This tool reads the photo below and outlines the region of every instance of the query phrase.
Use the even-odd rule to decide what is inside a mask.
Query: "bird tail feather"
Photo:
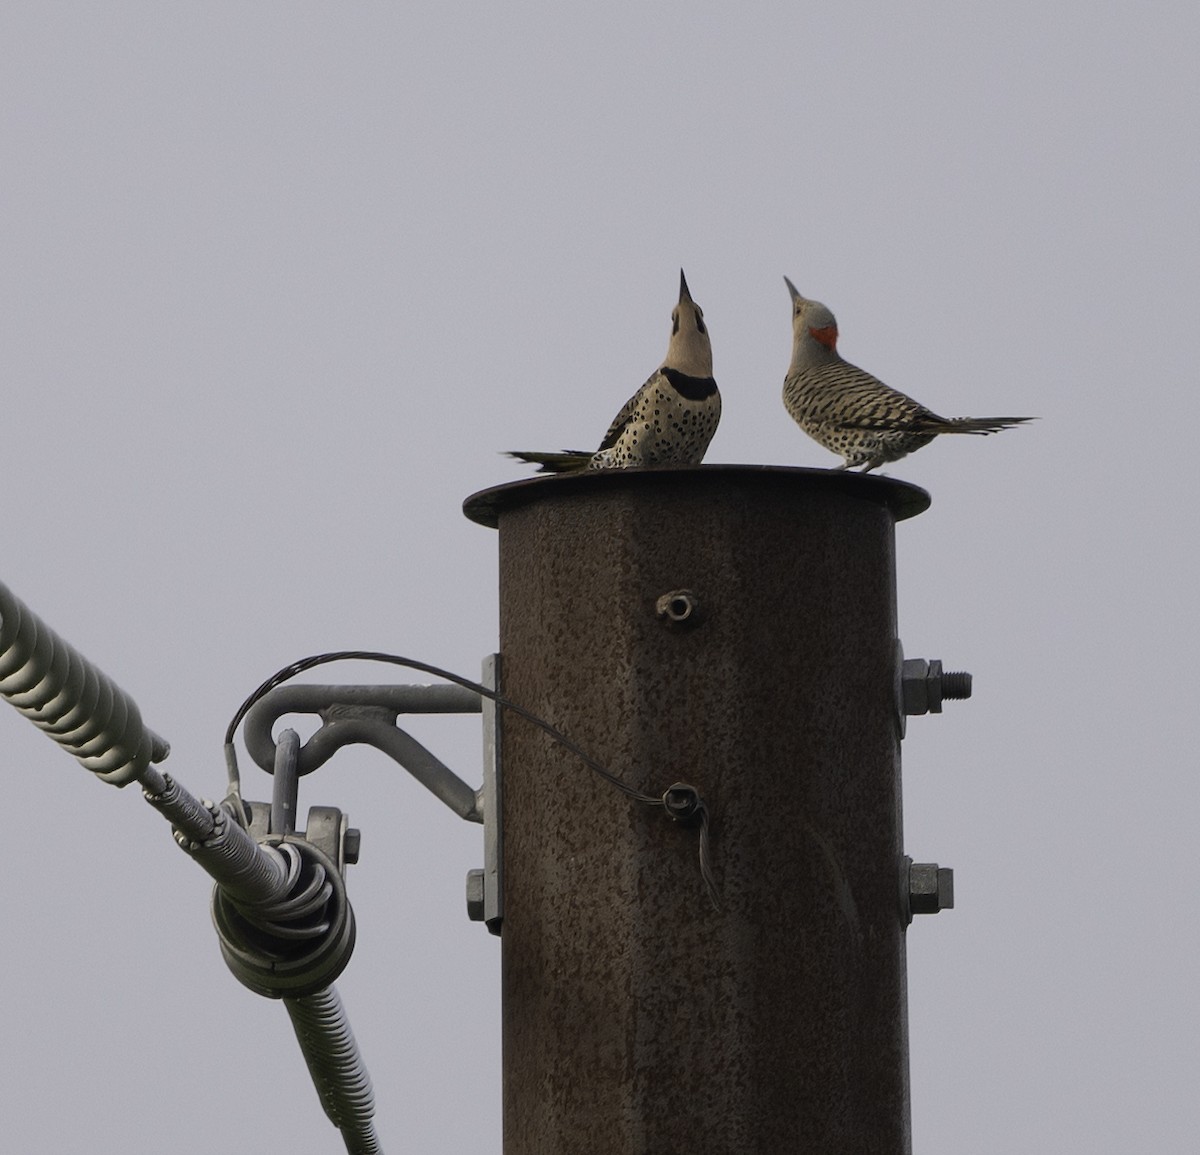
[[[538,465],[540,473],[566,473],[580,471],[587,469],[593,456],[591,452],[565,450],[557,453],[533,451],[507,451],[507,455],[523,462]]]
[[[858,421],[844,421],[838,423],[840,428],[869,431],[886,432],[902,431],[908,433],[937,435],[947,433],[974,434],[991,434],[1038,418],[1031,417],[945,418],[927,412],[902,421],[877,419]]]
[[[991,417],[989,418],[952,418],[938,423],[935,431],[939,433],[962,433],[987,435],[1037,419],[1029,417]]]

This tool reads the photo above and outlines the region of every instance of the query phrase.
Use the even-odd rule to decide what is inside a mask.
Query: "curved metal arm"
[[[263,696],[245,715],[243,735],[247,750],[260,768],[273,773],[276,745],[272,733],[275,722],[287,714],[316,714],[327,722],[334,717],[344,721],[356,715],[378,717],[380,711],[388,711],[394,723],[399,714],[462,713],[481,713],[481,698],[476,692],[457,685],[332,685],[288,684],[279,686]],[[325,747],[324,741],[314,743],[316,734],[301,748],[297,771],[303,776],[318,768],[338,747]]]
[[[467,821],[483,822],[480,795],[418,741],[395,724],[400,713],[480,713],[483,708],[479,694],[455,685],[345,686],[341,685],[283,685],[269,692],[247,712],[244,724],[245,745],[257,764],[273,773],[276,745],[271,731],[276,720],[290,713],[318,714],[324,724],[300,747],[297,770],[302,776],[318,768],[343,746],[356,743],[372,745],[392,758],[459,816]]]

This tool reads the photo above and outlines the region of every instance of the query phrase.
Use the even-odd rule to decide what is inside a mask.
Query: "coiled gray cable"
[[[332,986],[311,995],[283,1000],[326,1114],[341,1132],[349,1155],[380,1155],[381,1150],[373,1125],[374,1099],[370,1078],[361,1061],[356,1043],[336,990]]]

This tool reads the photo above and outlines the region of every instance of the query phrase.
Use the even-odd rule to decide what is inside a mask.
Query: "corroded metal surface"
[[[697,466],[662,466],[616,471],[595,471],[525,478],[478,492],[464,500],[464,513],[470,520],[497,529],[500,511],[513,509],[522,504],[546,499],[548,485],[559,487],[552,493],[588,491],[599,485],[624,484],[632,477],[678,473],[709,479],[724,473],[744,485],[805,484],[797,479],[807,478],[824,492],[846,493],[888,507],[898,521],[920,514],[931,505],[928,493],[916,485],[881,476],[838,470],[778,466],[714,464]]]
[[[923,491],[892,481],[816,471],[719,468],[651,471],[504,487],[470,500],[499,520],[503,693],[559,727],[633,787],[657,796],[679,780],[699,789],[712,814],[712,858],[724,909],[713,910],[700,879],[696,830],[673,825],[661,810],[631,802],[522,720],[510,716],[505,730],[503,1004],[505,1155],[778,1152],[908,1152],[909,1136],[904,937],[898,891],[901,838],[893,519],[928,504]]]

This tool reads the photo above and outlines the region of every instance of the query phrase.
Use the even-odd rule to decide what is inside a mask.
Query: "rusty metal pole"
[[[709,465],[528,480],[479,493],[465,503],[468,517],[499,528],[502,693],[550,721],[635,789],[657,797],[678,780],[697,787],[711,814],[711,857],[723,908],[714,910],[700,877],[697,830],[670,822],[663,809],[629,800],[530,725],[510,715],[504,729],[503,1099],[505,1155],[726,1155],[745,1152],[908,1153],[910,1145],[894,550],[894,522],[928,507],[924,491],[894,480],[818,470]]]

